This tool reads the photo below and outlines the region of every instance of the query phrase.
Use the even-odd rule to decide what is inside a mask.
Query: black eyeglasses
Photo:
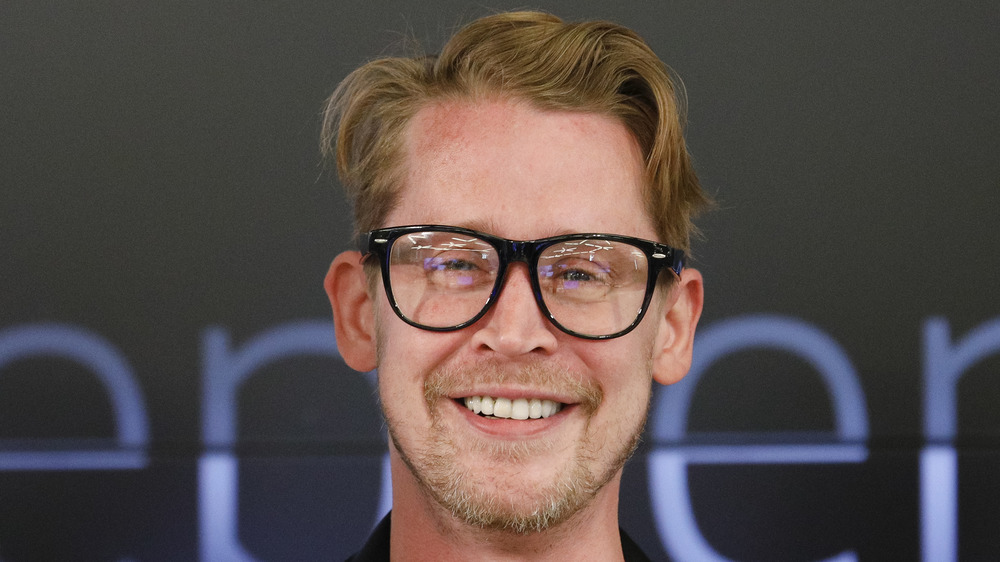
[[[366,259],[373,254],[379,260],[385,290],[393,310],[406,323],[425,330],[450,331],[467,327],[485,315],[502,290],[506,269],[511,262],[520,261],[528,265],[533,293],[540,310],[559,329],[574,336],[589,339],[610,339],[626,334],[638,325],[648,307],[661,271],[667,270],[679,277],[684,265],[684,252],[659,243],[633,237],[607,234],[570,234],[528,241],[514,241],[459,227],[427,225],[382,228],[360,235],[360,249]]]

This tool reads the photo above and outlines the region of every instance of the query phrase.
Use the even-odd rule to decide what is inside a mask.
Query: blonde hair
[[[683,111],[667,68],[637,34],[619,25],[600,21],[565,23],[553,15],[536,12],[513,12],[489,16],[474,21],[460,29],[437,56],[383,58],[367,63],[350,74],[326,102],[320,147],[327,162],[335,162],[341,182],[354,208],[356,229],[365,231],[387,225],[381,224],[397,202],[403,176],[403,141],[405,128],[417,111],[431,102],[444,99],[479,99],[492,95],[525,100],[539,109],[590,112],[618,118],[636,138],[644,157],[646,177],[645,204],[663,242],[688,251],[693,227],[691,217],[711,203],[700,187],[683,139]]]

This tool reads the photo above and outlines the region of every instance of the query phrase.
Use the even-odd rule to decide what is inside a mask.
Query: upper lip
[[[576,399],[554,393],[550,390],[536,389],[512,388],[484,388],[466,391],[460,391],[451,396],[452,399],[462,399],[473,396],[489,396],[493,398],[507,398],[512,400],[519,399],[533,399],[548,400],[565,404],[575,403]]]

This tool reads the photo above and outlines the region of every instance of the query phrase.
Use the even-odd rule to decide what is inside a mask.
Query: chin
[[[595,459],[579,452],[556,464],[550,456],[539,456],[537,466],[530,462],[531,454],[538,451],[521,450],[514,444],[508,444],[502,449],[470,457],[471,453],[460,454],[451,446],[439,447],[432,451],[424,450],[414,459],[397,447],[401,457],[427,496],[457,519],[468,525],[486,530],[523,535],[545,531],[564,523],[585,508],[620,471],[629,454],[623,454],[602,464],[597,471],[593,470]],[[626,451],[630,454],[634,446],[629,446]]]
[[[593,498],[604,483],[595,484],[592,475],[573,473],[560,475],[540,481],[519,477],[514,470],[502,480],[476,485],[475,479],[453,480],[452,485],[439,490],[435,499],[458,519],[470,525],[484,529],[517,534],[527,534],[544,531],[562,523],[584,508]]]

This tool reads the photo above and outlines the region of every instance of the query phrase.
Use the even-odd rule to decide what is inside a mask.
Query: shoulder
[[[624,560],[627,562],[650,562],[650,560],[637,544],[630,538],[624,530],[620,528],[620,534]]]
[[[391,511],[381,521],[372,532],[362,549],[352,556],[348,558],[345,562],[389,562],[389,556],[390,537],[391,521]]]
[[[391,522],[391,512],[382,519],[373,531],[360,551],[348,558],[345,562],[389,562],[389,553]],[[620,529],[620,534],[624,560],[628,562],[650,562],[650,560],[637,544],[630,538],[624,530]]]

